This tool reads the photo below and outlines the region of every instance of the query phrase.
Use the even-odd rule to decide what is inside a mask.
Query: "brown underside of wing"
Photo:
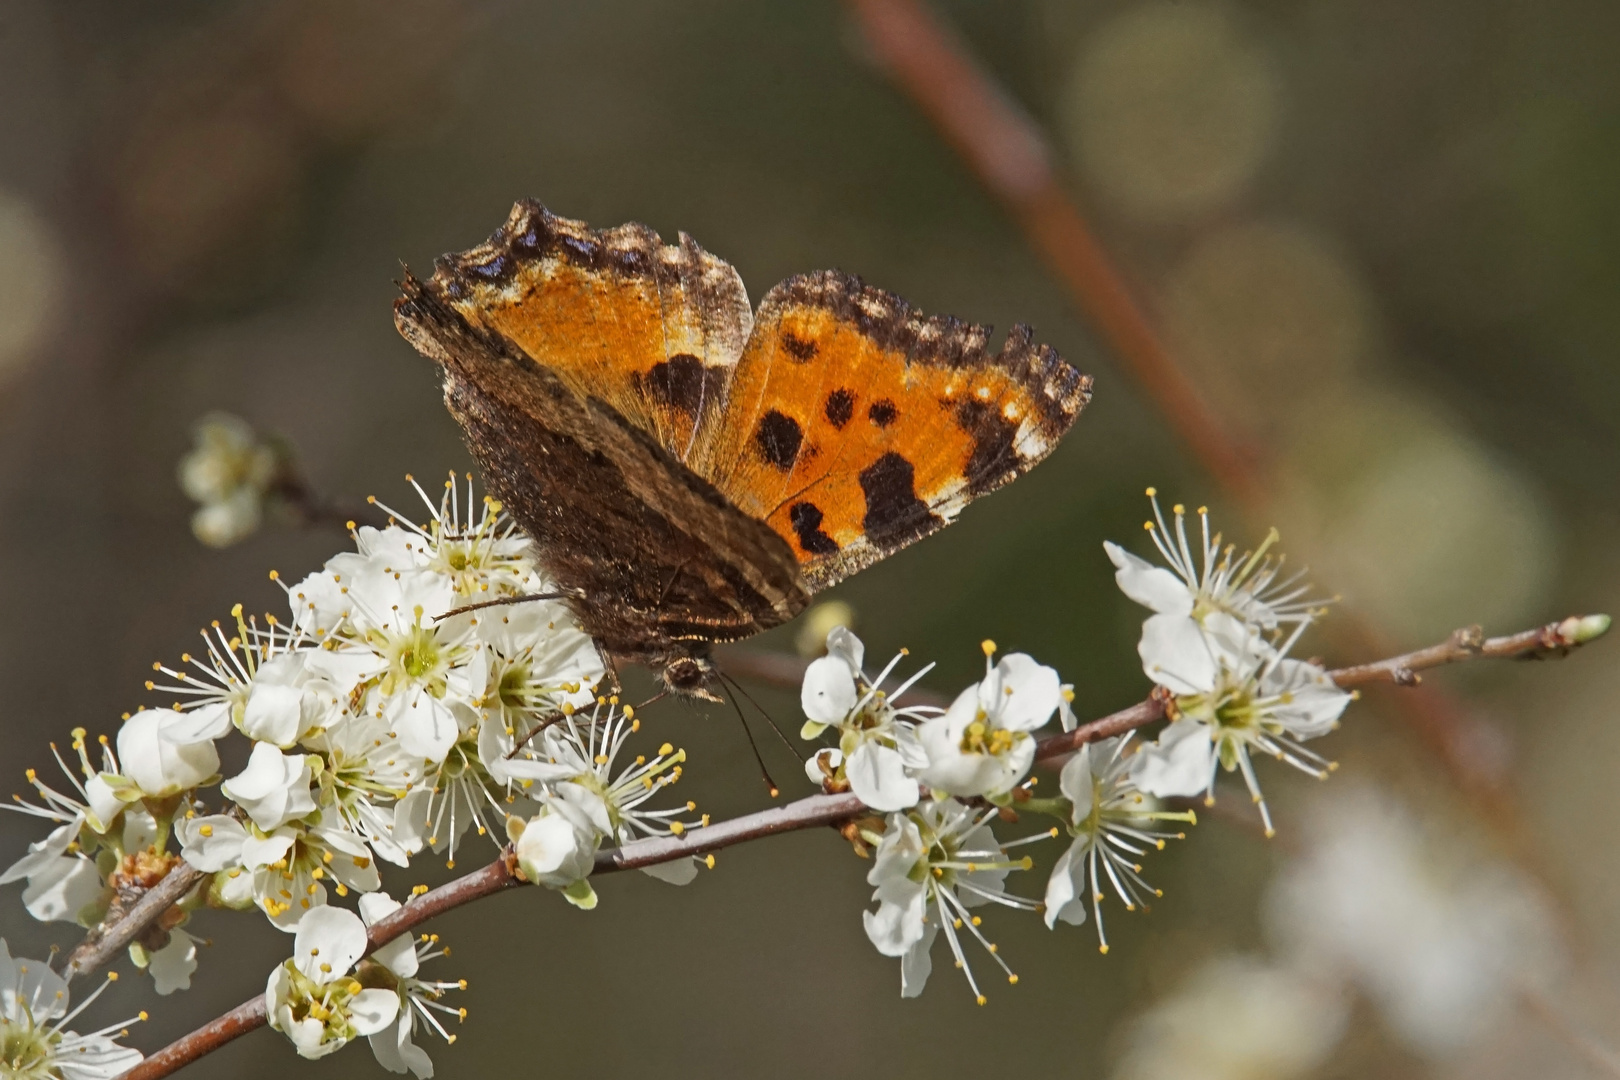
[[[394,316],[401,332],[418,350],[443,365],[446,405],[461,424],[487,484],[536,545],[537,559],[564,589],[581,597],[573,605],[584,628],[611,653],[635,660],[659,660],[674,640],[726,641],[746,637],[792,618],[808,602],[791,550],[770,528],[731,506],[712,486],[683,466],[647,433],[602,400],[580,392],[545,363],[538,363],[501,335],[464,318],[437,279],[426,284],[408,275]]]
[[[725,409],[707,416],[689,463],[743,512],[762,519],[792,545],[810,590],[815,593],[951,522],[969,501],[1017,478],[1048,455],[1090,398],[1091,379],[1033,340],[1028,327],[1016,326],[998,353],[987,350],[988,328],[945,317],[925,317],[901,299],[843,273],[829,271],[789,278],[766,295],[756,316],[752,334],[730,382]]]
[[[665,245],[655,230],[636,222],[596,231],[580,221],[558,217],[531,199],[516,203],[506,223],[481,246],[437,260],[432,288],[470,324],[506,338],[581,396],[598,398],[684,462],[701,419],[719,408],[725,384],[750,332],[753,311],[736,270],[681,233],[678,244]]]

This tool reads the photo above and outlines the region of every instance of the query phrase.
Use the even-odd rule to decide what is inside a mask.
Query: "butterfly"
[[[406,274],[394,319],[403,337],[442,368],[444,396],[491,491],[533,542],[537,559],[608,659],[653,666],[671,690],[701,696],[714,675],[710,646],[751,636],[795,617],[812,596],[954,520],[967,503],[1015,479],[1048,455],[1091,397],[1091,380],[1017,325],[996,353],[988,352],[989,328],[921,314],[899,298],[836,270],[793,276],[768,291],[755,311],[737,271],[684,234],[669,246],[649,227],[634,223],[598,231],[523,200],[486,244],[437,260],[430,280]]]

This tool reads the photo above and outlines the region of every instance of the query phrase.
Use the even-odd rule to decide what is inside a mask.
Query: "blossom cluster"
[[[189,986],[200,942],[184,926],[199,907],[254,910],[298,940],[293,959],[272,977],[266,996],[272,1020],[305,1056],[320,1056],[365,1033],[385,1066],[429,1076],[432,1066],[410,1040],[415,1018],[444,1033],[429,1006],[446,985],[414,983],[416,961],[382,951],[348,974],[366,948],[360,922],[389,905],[378,864],[404,866],[425,850],[444,854],[451,866],[471,832],[512,848],[522,874],[588,909],[596,900],[588,879],[601,844],[685,831],[691,804],[653,810],[647,800],[679,779],[686,755],[668,744],[619,768],[614,763],[640,725],[634,709],[598,691],[606,670],[599,652],[562,602],[531,597],[556,593],[498,504],[452,478],[436,503],[420,490],[430,520],[414,526],[392,511],[384,528],[351,528],[356,547],[286,589],[287,616],[246,617],[238,604],[229,623],[204,630],[202,648],[174,666],[159,663],[149,689],[169,696],[173,705],[128,714],[115,739],[101,738],[95,762],[84,731],[74,731],[73,758],[56,757],[69,784],[60,791],[29,770],[37,799],[14,807],[52,821],[54,829],[0,877],[0,882],[25,881],[24,904],[35,918],[96,926],[129,891],[151,886],[182,861],[207,876],[130,953],[164,995]],[[246,767],[224,778],[218,742],[246,738]],[[697,874],[691,859],[648,871],[679,884]],[[328,904],[355,893],[361,916]],[[395,991],[396,1007],[381,1008],[378,988]]]
[[[13,808],[51,821],[53,829],[0,877],[25,883],[24,904],[35,918],[98,926],[183,863],[201,880],[128,949],[162,995],[189,987],[201,943],[185,926],[201,907],[257,912],[293,939],[292,956],[268,975],[265,1015],[304,1057],[321,1057],[364,1035],[386,1069],[430,1077],[434,1065],[414,1039],[423,1030],[454,1041],[443,1020],[465,1014],[439,1000],[464,982],[423,980],[419,966],[446,953],[433,938],[367,936],[402,906],[384,891],[381,864],[405,867],[425,852],[442,853],[451,867],[472,833],[503,849],[513,872],[588,911],[599,902],[590,880],[601,850],[648,838],[683,838],[709,824],[692,803],[657,798],[681,778],[687,755],[669,743],[633,754],[642,719],[608,687],[605,661],[495,501],[452,478],[436,503],[419,488],[430,520],[417,526],[389,508],[386,528],[349,526],[356,546],[285,589],[287,614],[248,617],[239,605],[175,666],[159,663],[149,687],[172,703],[128,714],[113,740],[75,729],[62,791],[28,771],[37,798]],[[1206,513],[1194,546],[1180,505],[1167,521],[1155,499],[1148,530],[1165,566],[1106,544],[1121,590],[1149,608],[1138,650],[1169,722],[1152,739],[1077,730],[1073,690],[1051,666],[983,641],[984,674],[942,708],[919,703],[912,691],[933,665],[897,679],[905,651],[869,677],[861,639],[836,625],[802,679],[803,738],[818,743],[804,773],[826,792],[851,792],[868,810],[841,830],[864,858],[876,906],[862,916],[867,937],[882,954],[900,959],[903,996],[922,992],[940,936],[980,1004],[986,999],[968,953],[977,946],[1011,983],[1018,980],[982,924],[987,904],[1041,914],[1047,927],[1091,923],[1106,954],[1103,903],[1110,895],[1132,912],[1161,895],[1144,877],[1143,859],[1197,820],[1192,809],[1162,800],[1214,793],[1218,771],[1239,771],[1271,830],[1252,760],[1257,751],[1322,776],[1330,766],[1301,743],[1334,727],[1349,698],[1320,667],[1287,654],[1323,609],[1268,551],[1239,554],[1210,531]],[[63,1060],[37,1075],[111,1075],[83,1062],[130,1063],[108,1028],[82,1037],[59,1030],[78,1013],[0,1004],[8,1046],[75,1048],[78,1073]],[[1017,849],[1067,836],[1038,899],[1007,887],[1035,862]],[[671,845],[644,872],[678,885],[697,876],[702,842]],[[1054,795],[1036,795],[1039,732],[1057,722],[1066,736]],[[219,743],[245,739],[245,767],[225,777]],[[11,972],[14,1004],[44,986],[17,962]]]
[[[1198,795],[1212,803],[1218,771],[1240,771],[1269,836],[1273,827],[1251,757],[1258,752],[1324,777],[1332,766],[1301,744],[1332,729],[1351,698],[1320,667],[1287,654],[1323,609],[1297,576],[1284,577],[1282,559],[1269,556],[1275,533],[1256,551],[1239,554],[1212,532],[1204,509],[1196,545],[1190,540],[1182,505],[1166,520],[1150,488],[1154,517],[1146,527],[1165,565],[1155,565],[1111,543],[1104,545],[1123,593],[1150,609],[1138,647],[1146,676],[1161,688],[1170,722],[1153,740],[1134,746],[1131,734],[1088,740],[1061,767],[1058,797],[1034,797],[1035,733],[1059,716],[1065,732],[1076,729],[1071,690],[1053,669],[1017,652],[994,662],[995,645],[985,641],[986,675],[942,709],[900,702],[930,664],[892,690],[883,689],[905,652],[870,679],[864,672],[864,645],[845,628],[829,633],[826,655],[809,665],[802,688],[805,739],[837,738],[806,762],[807,775],[830,791],[848,790],[887,818],[860,831],[862,844],[877,849],[869,879],[879,908],[864,917],[868,937],[881,953],[902,958],[902,994],[919,994],[930,969],[929,951],[941,930],[978,1001],[985,999],[962,951],[965,937],[977,940],[1014,983],[1016,979],[969,909],[990,902],[1043,913],[1046,924],[1095,922],[1101,951],[1108,952],[1101,901],[1111,892],[1130,911],[1160,895],[1142,876],[1141,856],[1183,833],[1166,831],[1166,822],[1195,823],[1194,811],[1164,806],[1160,800]],[[1067,832],[1071,843],[1053,865],[1042,901],[1017,897],[1003,887],[1010,873],[1033,865],[1008,853],[1016,846]],[[997,841],[990,823],[1031,813],[1057,817],[1060,826],[1010,842]]]

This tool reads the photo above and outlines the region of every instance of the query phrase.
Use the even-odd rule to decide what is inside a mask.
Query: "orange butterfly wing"
[[[809,590],[818,592],[952,521],[967,503],[1025,473],[1051,452],[1090,397],[1091,382],[1045,345],[1033,344],[1028,327],[1016,326],[998,353],[987,352],[988,328],[945,317],[925,317],[899,298],[837,271],[791,277],[770,291],[760,305],[748,343],[731,377],[724,407],[705,416],[688,463],[745,513],[763,520],[793,547]]]
[[[701,419],[719,407],[727,380],[749,336],[753,315],[743,283],[735,270],[682,233],[678,245],[665,245],[655,231],[636,222],[594,232],[585,223],[555,216],[534,200],[516,203],[506,223],[484,245],[438,260],[446,300],[471,326],[503,336],[551,371],[581,397],[601,400],[685,462]]]

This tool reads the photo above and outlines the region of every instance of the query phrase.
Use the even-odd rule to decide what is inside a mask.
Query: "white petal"
[[[826,776],[819,762],[825,760],[829,769],[836,771],[843,758],[842,751],[837,748],[823,748],[807,759],[804,766],[805,773],[810,782],[818,787],[824,783]]]
[[[175,744],[187,744],[218,739],[231,731],[231,705],[226,702],[214,702],[202,707],[174,714],[159,724],[159,731],[162,738]]]
[[[864,668],[864,644],[854,633],[844,626],[836,626],[828,634],[826,645],[828,656],[842,659],[848,668],[852,676],[858,676]]]
[[[365,927],[359,916],[344,908],[329,906],[311,907],[299,920],[295,937],[293,960],[296,967],[307,976],[318,982],[326,982],[346,974],[367,950],[367,937]]]
[[[906,774],[904,761],[899,751],[869,740],[860,744],[850,755],[846,768],[846,776],[855,795],[870,808],[884,812],[901,810],[915,805],[920,795],[917,781]]]
[[[42,871],[57,859],[62,858],[77,837],[81,822],[77,819],[59,826],[44,838],[29,845],[28,853],[11,865],[0,877],[0,885],[7,884],[29,877]]]
[[[1138,650],[1146,677],[1178,694],[1189,694],[1209,691],[1214,687],[1218,671],[1212,644],[1198,623],[1187,617],[1166,614],[1152,616],[1144,622]]]
[[[1135,756],[1132,768],[1132,777],[1139,790],[1160,797],[1187,796],[1205,793],[1210,783],[1214,761],[1214,747],[1205,725],[1193,720],[1181,720],[1167,727],[1156,742],[1143,745]]]
[[[919,888],[904,902],[885,900],[881,902],[877,911],[863,911],[863,925],[870,941],[881,954],[893,957],[902,956],[923,937],[926,927],[923,918],[926,907],[926,892]]]
[[[255,684],[250,693],[244,709],[241,731],[250,738],[284,748],[290,747],[304,732],[303,692],[299,689],[291,686],[260,682]]]
[[[1351,694],[1337,687],[1321,667],[1302,661],[1284,659],[1277,662],[1262,683],[1262,692],[1268,696],[1285,695],[1291,699],[1274,707],[1272,714],[1295,738],[1306,739],[1324,734],[1332,728],[1351,700]]]
[[[298,830],[288,827],[284,827],[267,836],[262,838],[248,834],[244,835],[241,845],[241,861],[244,866],[255,869],[265,867],[287,855],[298,837]]]
[[[1045,908],[1044,919],[1048,928],[1053,929],[1058,918],[1072,925],[1082,925],[1087,919],[1087,902],[1085,874],[1085,861],[1082,856],[1083,842],[1077,840],[1055,861],[1048,883],[1044,899]]]
[[[179,990],[190,989],[191,977],[197,967],[197,940],[183,930],[175,928],[169,931],[169,943],[149,956],[148,970],[154,981],[156,992],[160,995],[167,995]]]
[[[412,934],[403,933],[373,951],[372,958],[387,967],[399,977],[414,977],[420,968]],[[374,891],[360,895],[358,905],[363,920],[368,928],[399,909],[401,905],[386,893],[381,891]]]
[[[136,783],[145,795],[163,797],[196,787],[213,777],[218,772],[219,760],[213,742],[205,741],[183,745],[170,742],[161,736],[160,731],[165,724],[178,721],[179,714],[166,708],[138,712],[123,724],[117,737],[119,763],[124,775]]]
[[[86,779],[84,784],[90,815],[89,823],[97,832],[104,833],[125,805],[116,792],[101,775],[97,774]]]
[[[248,835],[245,826],[235,819],[224,815],[212,815],[207,817],[184,819],[177,823],[184,858],[193,867],[204,872],[216,872],[241,863],[244,843]]]
[[[310,786],[311,767],[303,754],[287,755],[268,742],[254,743],[247,768],[221,785],[221,791],[243,808],[262,831],[268,832],[315,810],[315,803]]]
[[[1062,702],[1060,677],[1053,668],[1040,664],[1026,654],[1015,653],[1005,656],[997,665],[1000,684],[1000,699],[994,712],[999,726],[1014,731],[1030,731],[1047,724]]]
[[[858,689],[847,662],[842,658],[829,655],[813,661],[806,670],[801,689],[801,705],[806,716],[811,720],[824,725],[836,725],[842,722],[858,702]]]
[[[398,1015],[400,1007],[399,997],[396,991],[374,988],[363,990],[349,1001],[347,1010],[351,1022],[358,1035],[372,1035],[393,1024]],[[319,910],[340,910],[333,907]]]
[[[1059,784],[1062,794],[1074,804],[1074,815],[1078,821],[1088,814],[1095,800],[1092,765],[1094,751],[1091,743],[1086,743],[1065,763],[1060,774]]]
[[[674,885],[685,885],[695,879],[698,873],[698,864],[694,858],[684,858],[665,863],[651,865],[641,868],[647,875]]]
[[[460,734],[459,724],[448,708],[436,698],[425,692],[397,696],[389,712],[399,736],[401,745],[406,752],[434,763],[442,762]]]
[[[85,858],[61,857],[32,875],[22,897],[26,910],[38,921],[63,921],[76,922],[81,912],[101,900],[105,888],[95,864]]]
[[[1127,597],[1159,614],[1189,616],[1193,609],[1193,594],[1184,581],[1172,571],[1147,562],[1111,542],[1104,542],[1105,551],[1116,566],[1116,584]]]
[[[920,995],[931,972],[931,950],[939,929],[937,923],[929,922],[922,938],[906,952],[902,959],[902,998],[911,998]]]

